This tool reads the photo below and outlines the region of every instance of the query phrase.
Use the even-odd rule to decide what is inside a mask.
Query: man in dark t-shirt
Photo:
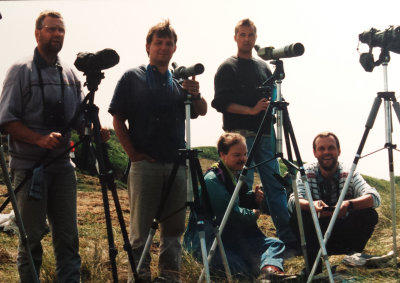
[[[269,100],[274,88],[273,82],[268,83],[267,79],[272,75],[270,69],[264,61],[252,57],[252,52],[257,37],[255,25],[250,19],[240,20],[235,29],[235,34],[234,38],[238,47],[237,55],[229,58],[221,64],[215,76],[215,95],[212,105],[215,109],[223,114],[223,130],[237,132],[245,136],[248,149],[252,149],[255,137],[269,104]],[[286,194],[285,190],[273,175],[280,174],[279,165],[275,155],[275,134],[272,122],[263,129],[260,142],[255,150],[253,161],[257,164],[267,160],[269,161],[257,167],[263,186],[265,200],[264,211],[270,214],[276,228],[279,238],[289,247],[296,245],[296,240],[289,226],[289,214],[287,209]],[[247,177],[247,182],[250,188],[253,183],[253,171],[249,171]]]

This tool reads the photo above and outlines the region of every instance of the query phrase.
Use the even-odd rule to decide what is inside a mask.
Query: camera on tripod
[[[390,59],[388,52],[391,51],[400,54],[400,26],[390,26],[386,30],[382,31],[372,28],[368,31],[359,34],[359,41],[368,45],[370,49],[368,53],[362,53],[360,56],[360,63],[364,69],[368,72],[372,72],[373,68],[379,65],[385,61],[389,61]],[[379,59],[380,60],[374,61],[372,50],[375,47],[379,47],[383,50]]]
[[[84,85],[87,86],[90,91],[96,91],[101,81],[104,77],[104,75],[101,70],[107,69],[112,67],[119,63],[119,56],[116,51],[112,49],[107,48],[102,50],[95,53],[83,52],[78,53],[76,59],[74,63],[75,67],[80,71],[84,72],[84,75],[86,75],[86,81]]]
[[[187,79],[190,77],[202,74],[204,72],[204,68],[203,64],[199,63],[196,64],[192,66],[186,67],[182,66],[178,66],[178,65],[175,61],[174,63],[172,63],[173,69],[174,67],[173,74],[174,78],[178,80],[181,79]]]
[[[113,67],[114,66],[119,63],[119,56],[116,51],[112,49],[107,48],[102,50],[95,53],[83,52],[78,53],[74,64],[77,69],[85,73],[96,72]]]

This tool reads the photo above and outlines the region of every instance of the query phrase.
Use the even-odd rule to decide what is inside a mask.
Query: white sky
[[[192,136],[192,146],[215,145],[217,139],[222,132],[222,115],[214,110],[210,105],[214,95],[213,79],[218,66],[228,57],[236,53],[236,46],[233,39],[234,27],[239,20],[248,17],[254,21],[258,29],[257,43],[262,47],[271,46],[278,48],[300,41],[305,47],[305,54],[300,57],[284,59],[286,77],[282,84],[283,97],[290,103],[288,108],[303,161],[308,162],[314,161],[311,144],[315,135],[324,130],[330,130],[337,134],[341,141],[342,149],[341,161],[351,165],[362,137],[368,115],[377,92],[384,91],[383,66],[376,67],[372,73],[366,73],[359,63],[358,35],[372,27],[383,30],[390,25],[399,25],[400,1],[343,1],[307,0],[297,1],[245,0],[194,1],[190,0],[150,0],[142,1],[0,1],[0,12],[3,18],[0,22],[0,80],[2,85],[7,70],[15,61],[32,53],[35,46],[34,29],[35,19],[42,10],[55,9],[63,14],[67,30],[63,49],[60,54],[61,59],[72,66],[79,51],[96,52],[105,48],[115,49],[120,57],[120,64],[104,71],[105,75],[96,94],[95,103],[100,109],[100,119],[104,126],[112,127],[112,118],[107,111],[117,81],[127,69],[149,62],[144,48],[148,28],[168,17],[178,34],[177,50],[171,62],[186,66],[201,62],[205,67],[205,72],[198,77],[202,94],[209,104],[208,114],[191,122]],[[389,179],[387,149],[359,161],[358,171],[371,176]],[[362,154],[382,148],[386,142],[385,135],[384,108],[383,103]],[[388,89],[400,94],[400,54],[392,53],[388,68]],[[399,122],[394,114],[393,119],[394,129],[393,144],[399,143]],[[395,175],[400,175],[400,164],[399,153],[394,151]],[[368,46],[361,43],[360,52],[368,52]],[[375,61],[380,53],[380,48],[374,48]]]

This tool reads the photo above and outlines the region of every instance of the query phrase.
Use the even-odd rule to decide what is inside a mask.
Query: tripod
[[[391,192],[392,220],[393,252],[394,252],[393,263],[395,268],[397,268],[396,218],[396,200],[394,174],[393,155],[393,150],[397,147],[392,142],[392,106],[400,123],[400,105],[395,97],[394,92],[388,92],[387,71],[387,66],[390,59],[388,50],[382,49],[380,57],[382,60],[384,79],[384,92],[378,92],[371,109],[366,123],[364,132],[352,165],[339,198],[332,217],[326,232],[324,242],[328,241],[339,213],[341,205],[344,200],[352,178],[355,171],[370,130],[371,130],[382,102],[384,101],[386,140],[384,147],[388,149],[389,171]],[[314,264],[312,271],[313,274],[318,263],[319,251],[316,262]]]
[[[116,261],[116,257],[118,252],[115,246],[110,213],[108,193],[107,189],[111,191],[119,222],[124,243],[124,249],[127,253],[130,266],[132,270],[136,282],[140,282],[138,276],[130,243],[117,192],[113,174],[110,163],[106,146],[106,143],[101,141],[100,130],[100,123],[98,113],[99,109],[94,103],[94,95],[98,85],[104,76],[100,71],[96,71],[86,73],[87,80],[85,84],[89,90],[88,98],[83,110],[85,115],[86,122],[84,142],[90,143],[90,128],[93,132],[93,138],[95,146],[94,152],[97,163],[98,176],[101,185],[108,240],[109,248],[109,255],[111,263],[113,281],[118,283],[118,278]]]
[[[313,205],[310,187],[306,178],[305,172],[300,154],[290,120],[286,102],[282,102],[281,89],[281,83],[284,78],[283,63],[281,60],[276,60],[272,62],[276,67],[273,77],[276,81],[276,88],[277,94],[276,101],[271,101],[264,115],[255,137],[254,142],[249,152],[247,161],[240,175],[236,186],[220,226],[219,234],[221,234],[226,224],[235,201],[237,198],[241,187],[245,181],[248,170],[249,170],[256,150],[261,140],[262,135],[267,125],[272,125],[273,111],[276,108],[277,122],[276,157],[280,157],[289,170],[295,168],[300,171],[301,178],[305,186],[307,198],[309,202],[315,228],[317,232],[318,240],[323,252],[326,266],[328,271],[330,282],[334,282],[325,246],[315,209]],[[301,239],[301,244],[306,266],[307,274],[309,269],[302,220],[296,185],[293,189],[295,197],[299,228]],[[282,127],[285,131],[286,145],[288,150],[288,154],[290,161],[283,159],[282,146]],[[217,244],[215,239],[208,255],[208,261],[210,262],[213,256]],[[290,145],[290,141],[292,142],[298,165],[294,165],[291,155]],[[253,168],[272,160],[267,160],[252,167]],[[280,180],[283,179],[279,176],[275,176]],[[202,273],[199,280],[200,281],[204,273]]]
[[[151,243],[159,224],[173,215],[188,207],[195,218],[200,242],[203,265],[206,271],[206,281],[210,283],[210,278],[209,265],[207,259],[207,252],[206,247],[205,232],[204,228],[206,219],[209,220],[213,218],[212,213],[205,211],[203,205],[209,203],[206,186],[198,157],[198,151],[191,149],[190,129],[191,109],[191,95],[188,93],[185,102],[186,136],[186,149],[179,150],[179,159],[175,162],[166,184],[162,189],[162,195],[161,200],[151,226],[140,260],[138,266],[139,271],[144,259],[150,248]],[[184,206],[171,214],[161,219],[165,204],[165,201],[170,192],[179,167],[184,158],[186,160],[186,164],[190,174],[187,174],[187,200]],[[231,275],[220,236],[218,240],[220,247],[221,256],[225,269],[228,280],[230,283],[232,280]],[[200,199],[200,195],[198,187],[199,182],[201,187],[202,202]]]
[[[25,231],[25,230],[20,212],[18,208],[17,202],[14,190],[12,187],[12,185],[7,168],[6,162],[5,161],[3,145],[0,143],[0,164],[2,169],[4,180],[6,184],[11,201],[14,212],[17,225],[19,230],[20,236],[21,241],[25,248],[27,252],[28,259],[29,265],[31,271],[33,282],[38,283],[40,282],[34,263],[32,256],[31,250],[30,249],[29,240]]]

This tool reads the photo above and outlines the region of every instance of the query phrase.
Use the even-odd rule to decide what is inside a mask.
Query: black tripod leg
[[[176,176],[179,168],[180,162],[182,159],[182,152],[179,153],[180,158],[174,165],[170,174],[168,178],[166,186],[163,187],[161,191],[162,193],[159,206],[158,205],[157,211],[152,223],[146,242],[143,250],[137,267],[139,272],[144,260],[144,259],[149,251],[155,234],[158,228],[161,221],[160,218],[165,206],[165,201],[169,194]]]
[[[293,163],[293,159],[290,144],[293,144],[293,149],[295,153],[296,159],[298,165],[302,170],[301,174],[305,174],[303,167],[303,163],[300,154],[292,125],[290,119],[287,107],[284,107],[283,112],[283,125],[285,136],[288,156],[289,160]],[[307,254],[307,247],[304,232],[304,227],[302,217],[301,210],[298,197],[298,192],[296,182],[296,177],[293,173],[292,167],[287,169],[292,176],[292,187],[295,198],[296,211],[297,215],[299,231],[300,235],[301,247],[305,263],[306,273],[308,275],[310,271],[309,260]]]
[[[27,254],[29,265],[31,271],[33,282],[38,283],[40,282],[39,279],[30,248],[29,240],[26,234],[21,215],[18,208],[16,198],[11,182],[8,172],[7,167],[5,160],[3,147],[4,146],[0,145],[0,161],[4,180],[8,189],[9,195],[13,208],[16,220],[20,235],[20,240],[25,248]]]
[[[198,158],[197,151],[193,151],[192,161],[193,173],[198,180],[200,184],[202,194],[201,195],[202,198],[200,202],[200,194],[197,186],[193,188],[194,195],[199,197],[194,198],[195,202],[193,208],[198,210],[204,219],[209,219],[215,222],[215,215],[213,211],[211,206],[209,197],[202,171],[199,159]],[[232,282],[232,277],[228,261],[226,255],[221,237],[217,225],[215,225],[214,231],[218,245],[221,257],[225,270],[228,282]],[[205,236],[204,226],[200,221],[199,226],[199,237],[201,242],[202,240],[201,235],[204,239],[204,245],[206,245]],[[203,256],[203,262],[204,267],[209,269],[207,257],[207,252],[205,252]],[[203,208],[207,205],[210,211],[207,211]],[[197,215],[196,211],[192,211],[196,217]]]
[[[99,178],[102,190],[103,202],[106,221],[108,241],[109,245],[109,254],[111,263],[114,282],[118,282],[118,278],[116,261],[116,257],[118,252],[115,246],[110,214],[109,201],[107,192],[107,188],[111,190],[113,196],[124,241],[124,249],[127,251],[130,264],[135,280],[139,280],[132,253],[132,249],[128,237],[124,220],[118,198],[115,185],[110,168],[110,164],[105,143],[101,141],[100,134],[100,124],[98,116],[98,108],[93,105],[91,111],[91,120],[93,123],[93,131],[96,148],[96,156],[99,168]]]

